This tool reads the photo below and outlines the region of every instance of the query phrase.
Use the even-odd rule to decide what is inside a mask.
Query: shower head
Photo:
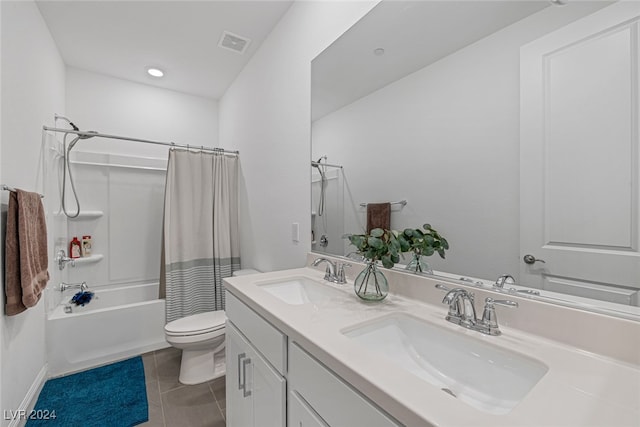
[[[66,121],[75,131],[79,131],[79,128],[66,117],[56,114],[54,114],[54,120],[58,120],[61,119]]]

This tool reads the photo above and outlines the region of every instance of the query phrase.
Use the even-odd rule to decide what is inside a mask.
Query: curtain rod
[[[43,126],[44,131],[61,132],[67,134],[74,134],[83,137],[98,137],[128,141],[145,143],[168,146],[170,147],[192,149],[199,149],[203,151],[223,152],[224,153],[239,155],[239,151],[226,150],[221,148],[198,146],[194,146],[181,144],[177,144],[173,142],[166,142],[150,140],[106,134],[90,131],[81,131]]]

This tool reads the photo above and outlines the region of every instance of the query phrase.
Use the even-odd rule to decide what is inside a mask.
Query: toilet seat
[[[225,326],[226,316],[224,310],[217,310],[219,311],[207,312],[189,316],[167,323],[164,328],[167,336],[177,337],[184,336],[193,336],[209,334],[213,332],[223,330]],[[211,334],[215,335],[219,334]]]

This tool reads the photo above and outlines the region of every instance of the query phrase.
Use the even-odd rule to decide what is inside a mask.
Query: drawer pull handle
[[[242,386],[243,392],[243,397],[247,397],[251,395],[251,390],[247,390],[246,385],[247,387],[246,380],[246,369],[247,365],[251,363],[251,359],[249,358],[245,358],[247,359],[242,360],[242,368],[244,380],[243,381],[243,388]]]
[[[241,362],[244,357],[246,357],[246,353],[242,353],[238,354],[238,364],[237,362],[238,370],[238,390],[242,390],[244,387],[243,383],[244,383],[242,374],[241,369]]]

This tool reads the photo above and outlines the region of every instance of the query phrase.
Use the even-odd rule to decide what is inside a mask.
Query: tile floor
[[[225,395],[225,376],[206,383],[190,386],[180,384],[178,380],[181,354],[180,350],[171,347],[142,355],[145,371],[147,394],[149,409],[149,421],[140,425],[150,427],[225,427],[226,406]]]

